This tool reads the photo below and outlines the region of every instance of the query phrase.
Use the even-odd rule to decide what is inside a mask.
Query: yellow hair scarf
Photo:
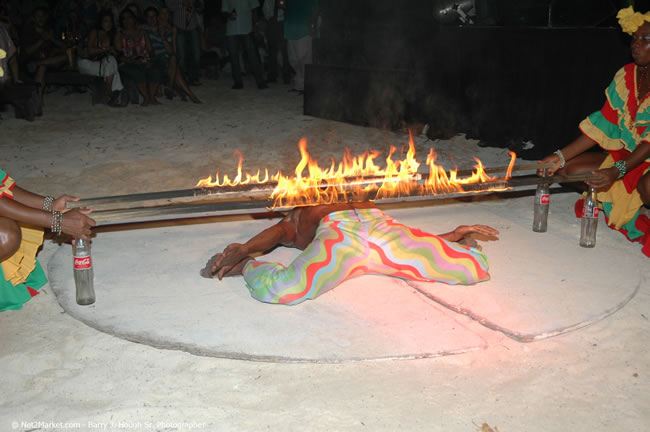
[[[633,6],[628,6],[630,7],[622,9],[618,12],[617,17],[620,25],[625,33],[630,34],[630,35],[637,31],[639,27],[643,25],[646,22],[650,22],[650,12],[643,14],[634,11]]]

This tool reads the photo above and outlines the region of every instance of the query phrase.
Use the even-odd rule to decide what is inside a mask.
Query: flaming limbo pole
[[[274,187],[270,185],[254,185],[254,187],[212,188],[205,189],[201,188],[175,191],[170,191],[85,199],[75,203],[71,202],[72,207],[89,206],[97,210],[91,214],[99,225],[105,225],[128,222],[136,222],[193,217],[214,216],[276,212],[289,210],[294,207],[273,208],[273,201],[270,197]],[[586,175],[559,175],[547,177],[529,176],[522,176],[492,181],[459,185],[462,190],[425,195],[408,195],[385,198],[367,197],[377,204],[381,204],[451,198],[480,194],[545,183],[566,183],[587,181],[596,177],[591,174]],[[354,182],[340,186],[344,187],[355,186]]]

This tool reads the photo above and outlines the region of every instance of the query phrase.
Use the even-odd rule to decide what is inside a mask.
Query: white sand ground
[[[20,311],[0,313],[0,395],[0,430],[97,430],[106,423],[108,430],[370,430],[374,431],[415,430],[475,431],[484,423],[504,431],[642,431],[650,429],[650,354],[650,287],[646,283],[628,305],[612,316],[589,327],[557,337],[527,344],[518,343],[465,318],[462,323],[483,337],[489,346],[484,350],[434,359],[337,364],[273,364],[209,358],[136,344],[101,333],[64,314],[48,286]],[[207,103],[201,106],[172,102],[159,107],[115,109],[100,106],[90,107],[87,95],[62,96],[59,92],[48,96],[45,116],[33,123],[4,119],[0,125],[1,164],[24,187],[41,193],[92,196],[189,187],[218,168],[230,172],[234,166],[232,150],[243,150],[247,166],[291,169],[298,159],[296,144],[300,137],[308,137],[312,154],[324,164],[330,156],[338,157],[346,145],[356,153],[369,147],[384,151],[390,143],[405,144],[405,136],[301,116],[301,100],[281,86],[260,93],[250,87],[242,92],[230,92],[227,78],[207,82],[196,91]],[[446,161],[453,155],[460,166],[468,166],[474,153],[488,165],[501,164],[507,157],[503,150],[482,148],[460,137],[446,142],[418,143],[419,156],[432,143]],[[48,241],[39,257],[45,266],[58,246]],[[640,254],[639,248],[630,243],[627,254]],[[589,272],[585,267],[576,269],[577,278]],[[650,280],[650,266],[645,266],[645,281]],[[69,422],[68,429],[51,425]],[[559,255],[556,259],[566,261],[573,257]],[[526,269],[513,269],[525,277]]]

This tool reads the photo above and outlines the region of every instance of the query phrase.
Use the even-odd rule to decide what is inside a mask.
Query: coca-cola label
[[[81,270],[90,269],[92,266],[91,259],[90,255],[85,257],[74,257],[74,269],[77,270]]]
[[[599,213],[599,209],[598,207],[585,205],[583,208],[582,217],[597,218],[598,218]]]
[[[541,194],[539,197],[539,203],[543,205],[548,205],[550,202],[550,194]]]

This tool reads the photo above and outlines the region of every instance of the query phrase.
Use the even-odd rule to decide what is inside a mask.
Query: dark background
[[[305,94],[305,113],[313,116],[395,130],[419,123],[428,123],[430,138],[446,138],[458,133],[466,133],[468,137],[480,139],[483,145],[514,148],[522,156],[535,159],[567,144],[579,134],[578,123],[589,114],[603,106],[605,89],[619,68],[631,61],[628,36],[622,33],[615,18],[616,13],[626,2],[602,0],[477,0],[476,8],[479,13],[473,25],[460,25],[458,20],[441,19],[439,6],[454,2],[415,0],[400,2],[389,0],[323,0],[320,5],[322,20],[321,37],[314,42],[314,63],[307,68]],[[531,139],[536,147],[526,152],[521,151],[521,143]]]

